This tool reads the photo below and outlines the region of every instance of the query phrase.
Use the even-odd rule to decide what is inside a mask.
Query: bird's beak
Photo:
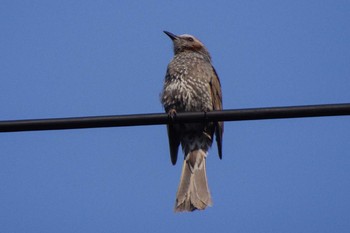
[[[163,31],[165,34],[171,38],[171,40],[174,40],[178,38],[178,36],[177,36],[172,33],[167,31]]]

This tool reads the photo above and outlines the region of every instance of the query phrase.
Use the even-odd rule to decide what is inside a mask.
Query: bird
[[[212,64],[212,59],[207,49],[201,41],[195,37],[189,34],[177,35],[167,31],[163,32],[173,41],[173,46],[174,56],[168,65],[160,98],[166,113],[172,118],[176,118],[176,113],[187,112],[207,112],[215,110],[222,110],[222,94],[220,81],[216,71]],[[171,161],[174,166],[177,162],[178,152],[180,144],[184,155],[184,160],[174,208],[174,212],[190,212],[196,210],[203,210],[207,207],[212,205],[212,200],[208,184],[206,172],[206,160],[209,149],[212,145],[214,134],[216,138],[219,158],[222,159],[222,143],[224,126],[223,122],[199,122],[197,123],[191,123],[179,124],[171,123],[167,124],[167,129]]]

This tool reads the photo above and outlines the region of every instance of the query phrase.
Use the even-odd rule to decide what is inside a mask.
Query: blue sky
[[[11,1],[3,0],[0,11],[0,79],[0,120],[129,114],[163,112],[159,97],[167,65],[172,57],[171,41],[162,31],[167,30],[176,34],[194,34],[209,48],[222,83],[225,109],[316,104],[343,103],[350,102],[350,1],[344,1],[175,1]],[[154,126],[12,133],[0,133],[0,232],[190,232],[288,232],[348,232],[350,228],[350,145],[349,141],[350,117],[319,118],[231,122],[225,123],[223,159],[219,161],[215,145],[210,152],[207,162],[209,184],[215,206],[204,211],[184,214],[174,214],[173,209],[182,163],[171,166],[165,126]]]

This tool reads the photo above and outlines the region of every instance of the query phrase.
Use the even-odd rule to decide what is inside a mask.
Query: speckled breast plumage
[[[176,55],[169,65],[165,79],[163,92],[161,97],[161,101],[164,106],[166,111],[173,108],[178,112],[189,111],[212,111],[212,103],[209,84],[212,72],[212,67],[209,61],[208,61],[200,54],[192,52],[187,52]]]

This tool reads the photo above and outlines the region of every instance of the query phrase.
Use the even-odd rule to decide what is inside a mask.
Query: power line
[[[11,132],[26,131],[49,130],[76,129],[88,128],[111,127],[131,126],[150,125],[156,125],[174,123],[174,124],[181,123],[201,122],[210,121],[233,121],[256,120],[293,118],[314,117],[335,116],[350,115],[350,103],[345,104],[336,104],[316,105],[298,106],[280,107],[258,108],[238,109],[207,112],[194,112],[178,113],[175,118],[171,118],[166,114],[162,113],[154,114],[143,114],[123,115],[105,116],[83,117],[62,118],[40,119],[20,120],[0,121],[0,132]]]

